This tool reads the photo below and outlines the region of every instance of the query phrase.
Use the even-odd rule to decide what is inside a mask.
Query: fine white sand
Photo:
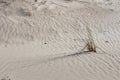
[[[119,80],[120,78],[120,0],[37,0],[37,2],[34,0],[0,0],[0,80]],[[87,44],[92,41],[96,48],[96,52],[91,52],[87,49],[88,45]]]

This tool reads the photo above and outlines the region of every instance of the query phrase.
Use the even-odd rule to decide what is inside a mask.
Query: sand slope
[[[0,3],[0,79],[3,80],[109,80],[119,80],[120,76],[120,37],[120,19],[119,0],[114,1],[114,0],[107,1],[105,0],[39,0],[36,2],[33,0],[1,0]],[[93,42],[97,52],[89,52],[86,45],[91,41]],[[78,55],[75,54],[78,53]]]

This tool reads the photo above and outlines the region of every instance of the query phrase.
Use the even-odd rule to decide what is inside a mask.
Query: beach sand
[[[36,0],[38,1],[32,0],[0,0],[0,80],[119,80],[120,78],[120,27],[119,29],[120,23],[120,0],[108,0],[110,1],[104,0]]]

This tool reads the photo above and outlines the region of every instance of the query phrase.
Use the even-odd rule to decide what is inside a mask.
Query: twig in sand
[[[96,52],[96,47],[94,43],[95,42],[90,42],[92,41],[88,42],[86,46],[89,52]]]
[[[83,47],[82,51],[86,48],[87,48],[89,52],[96,52],[96,44],[95,46],[93,38],[90,28],[88,27],[88,23],[85,21],[86,28],[88,37],[88,41],[84,48]]]
[[[85,21],[85,25],[87,25],[86,27],[88,35],[88,41],[84,48],[81,50],[83,53],[84,49],[86,49],[87,48],[89,52],[93,52],[97,53],[96,48],[100,49],[103,53],[104,54],[110,55],[111,54],[107,53],[99,47],[95,45],[93,38],[92,33],[89,27],[88,28],[88,23],[86,22]]]

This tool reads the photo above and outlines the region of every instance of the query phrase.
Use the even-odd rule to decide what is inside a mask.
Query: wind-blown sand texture
[[[119,80],[120,78],[120,0],[0,0],[0,79],[3,80]]]

